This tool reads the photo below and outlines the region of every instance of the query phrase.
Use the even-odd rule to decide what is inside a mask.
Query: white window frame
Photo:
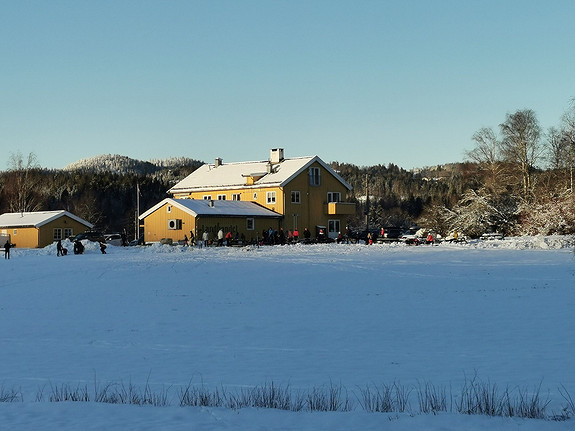
[[[217,200],[226,200],[226,195],[224,194],[221,194],[217,195]]]
[[[328,203],[333,202],[342,202],[341,197],[341,193],[339,192],[328,192],[327,195],[327,201]]]
[[[69,238],[73,236],[73,229],[71,228],[64,228],[64,238]]]
[[[232,196],[232,200],[236,201],[240,201],[241,199],[241,193],[233,193]]]
[[[301,204],[301,195],[300,191],[291,191],[291,203],[296,204]]]
[[[212,196],[210,195],[204,195],[203,198],[203,200],[212,200]]]
[[[62,228],[54,228],[53,231],[53,240],[56,241],[61,240],[63,239],[62,234]]]
[[[246,219],[246,230],[252,231],[255,230],[255,220],[253,217],[249,217],[247,218]]]
[[[266,192],[266,203],[269,204],[275,204],[276,202],[276,191],[268,191],[270,192]]]

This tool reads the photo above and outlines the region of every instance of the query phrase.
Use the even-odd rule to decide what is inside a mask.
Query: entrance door
[[[328,237],[332,239],[336,239],[340,231],[340,220],[329,220],[328,223]]]

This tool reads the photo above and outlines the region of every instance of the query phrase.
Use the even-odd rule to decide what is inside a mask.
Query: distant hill
[[[153,174],[168,169],[177,169],[186,167],[195,169],[203,164],[201,161],[185,157],[178,157],[166,159],[155,159],[148,161],[143,161],[120,155],[104,154],[82,159],[65,166],[62,170],[69,171],[78,171],[96,173],[101,173],[110,172],[120,174],[135,174],[146,175]]]

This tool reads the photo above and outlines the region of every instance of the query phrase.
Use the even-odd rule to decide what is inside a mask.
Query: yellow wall
[[[172,205],[166,203],[144,219],[144,240],[147,242],[158,242],[162,239],[169,238],[173,241],[183,240],[185,235],[190,236],[190,231],[195,231],[195,220],[193,216]],[[181,229],[174,230],[168,228],[168,220],[176,220],[178,219],[182,220]],[[167,211],[170,206],[170,212]]]
[[[275,218],[254,217],[254,230],[247,230],[247,217],[205,217],[199,216],[195,218],[188,213],[174,206],[171,206],[171,211],[167,212],[168,202],[149,215],[144,220],[144,238],[146,242],[158,242],[164,238],[168,238],[175,242],[184,239],[184,235],[190,236],[190,231],[193,231],[196,238],[200,240],[205,229],[207,230],[211,240],[217,238],[217,232],[221,229],[226,233],[230,230],[235,237],[237,231],[239,238],[243,234],[247,241],[254,240],[261,235],[262,230],[271,228],[275,229],[279,229],[279,219]],[[168,229],[168,220],[182,220],[182,224],[181,229],[176,230]]]
[[[310,166],[320,168],[321,176],[321,182],[319,186],[310,186],[308,169],[298,175],[283,188],[278,187],[260,188],[251,186],[232,190],[222,190],[214,189],[210,191],[205,191],[174,195],[175,198],[183,198],[202,199],[209,194],[213,200],[217,200],[218,195],[225,195],[227,200],[231,200],[233,194],[241,194],[240,201],[254,201],[267,208],[284,215],[282,226],[285,230],[292,230],[297,227],[301,233],[306,226],[315,236],[315,225],[328,226],[329,220],[339,220],[340,230],[345,231],[347,220],[347,214],[333,215],[328,215],[327,206],[327,192],[340,192],[342,201],[346,200],[348,190],[343,184],[319,163],[316,162]],[[267,193],[271,191],[276,191],[276,204],[267,204]],[[301,203],[291,204],[291,191],[299,191]]]
[[[71,236],[88,231],[89,227],[65,215],[64,215],[49,223],[40,227],[39,238],[39,247],[44,247],[54,242],[54,229],[59,228],[62,232],[62,239],[64,239],[65,231],[67,229],[71,229]]]
[[[10,234],[10,242],[19,248],[34,248],[38,247],[38,229],[34,227],[24,227],[20,228],[2,228],[0,231],[3,234]]]

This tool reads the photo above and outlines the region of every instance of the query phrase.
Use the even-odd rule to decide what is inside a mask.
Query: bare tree
[[[534,111],[527,109],[523,110],[519,110],[512,114],[508,114],[505,122],[500,125],[502,137],[501,146],[502,155],[506,161],[517,166],[521,176],[523,192],[524,197],[527,197],[531,191],[532,187],[533,172],[538,162],[542,155],[543,148],[540,144],[540,127]]]
[[[40,204],[37,193],[38,177],[35,173],[41,168],[34,153],[29,153],[25,161],[22,152],[10,153],[9,166],[9,173],[6,187],[10,211],[15,212],[28,212],[37,210]]]
[[[476,145],[475,148],[467,153],[468,159],[478,164],[480,170],[486,173],[485,186],[494,191],[498,190],[501,186],[501,182],[503,171],[503,165],[500,154],[500,143],[493,129],[484,127],[476,132],[472,138]]]
[[[575,99],[571,108],[571,109],[562,116],[562,132],[563,144],[566,148],[565,155],[567,167],[570,173],[570,188],[573,193],[573,186],[575,162]]]

